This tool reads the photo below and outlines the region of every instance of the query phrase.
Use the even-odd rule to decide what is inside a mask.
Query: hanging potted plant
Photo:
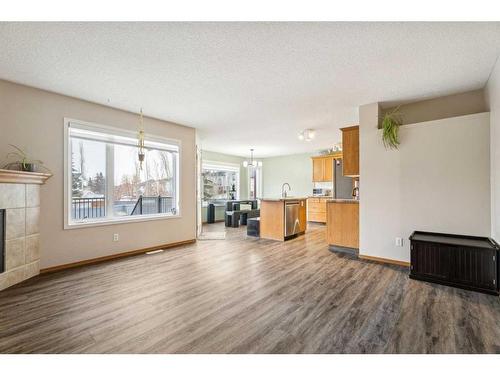
[[[400,143],[399,138],[399,128],[402,123],[402,117],[398,107],[392,111],[385,113],[385,114],[382,120],[382,139],[384,146],[388,149],[397,149]]]
[[[11,159],[14,158],[18,160],[5,164],[3,168],[8,169],[15,169],[28,172],[35,172],[41,167],[45,169],[48,169],[43,166],[43,162],[40,160],[36,160],[29,157],[26,152],[14,145],[10,144],[9,145],[16,150],[7,154],[7,159]]]

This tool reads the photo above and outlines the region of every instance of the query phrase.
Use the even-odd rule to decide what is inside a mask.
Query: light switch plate
[[[399,237],[396,237],[395,241],[395,245],[398,246],[402,247],[403,245],[403,238]]]

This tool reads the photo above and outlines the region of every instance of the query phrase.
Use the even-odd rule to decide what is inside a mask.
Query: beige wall
[[[446,96],[405,104],[400,106],[399,111],[401,114],[404,125],[466,115],[471,114],[480,113],[488,111],[484,91],[485,90],[481,89],[462,93]],[[394,110],[395,106],[387,109],[382,109],[382,117],[384,113]]]
[[[313,185],[312,178],[312,164],[311,157],[314,154],[299,154],[267,158],[263,159],[263,196],[266,197],[280,196],[281,192],[281,187],[283,183],[287,182],[291,185],[291,190],[288,194],[294,196],[307,196],[312,194]]]
[[[490,113],[490,155],[491,159],[490,163],[491,183],[491,236],[498,241],[500,240],[500,63],[497,61],[486,87],[486,98]]]
[[[376,103],[360,107],[360,254],[405,261],[409,261],[409,236],[414,230],[418,230],[486,236],[490,236],[490,194],[489,113],[476,114],[408,125],[400,129],[401,145],[399,150],[385,150],[381,140],[381,130],[377,129],[378,107]],[[403,237],[404,247],[395,246],[395,237]]]
[[[40,225],[41,247],[41,268],[43,268],[164,244],[187,240],[195,238],[196,218],[195,177],[195,129],[149,118],[144,119],[146,133],[177,139],[182,142],[181,158],[180,162],[181,218],[111,225],[80,229],[63,230],[63,119],[66,117],[136,131],[138,118],[135,114],[48,92],[0,80],[0,161],[9,151],[8,143],[12,143],[26,150],[36,158],[43,160],[55,175],[41,189],[41,212]],[[114,232],[121,236],[118,242],[112,242]]]

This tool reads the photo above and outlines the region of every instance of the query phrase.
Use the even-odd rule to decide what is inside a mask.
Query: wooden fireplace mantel
[[[0,183],[8,183],[31,184],[44,184],[48,178],[52,177],[52,174],[46,173],[32,172],[28,172],[12,170],[0,169]]]

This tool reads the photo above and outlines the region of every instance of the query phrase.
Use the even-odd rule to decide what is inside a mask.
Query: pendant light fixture
[[[143,121],[143,112],[141,107],[140,112],[140,117],[138,135],[138,157],[140,169],[141,171],[143,167],[143,163],[145,159],[145,135]]]
[[[251,168],[260,167],[262,166],[262,163],[263,162],[254,160],[253,154],[254,150],[255,149],[250,149],[251,153],[251,156],[249,160],[247,160],[243,161],[243,166],[247,168]]]

